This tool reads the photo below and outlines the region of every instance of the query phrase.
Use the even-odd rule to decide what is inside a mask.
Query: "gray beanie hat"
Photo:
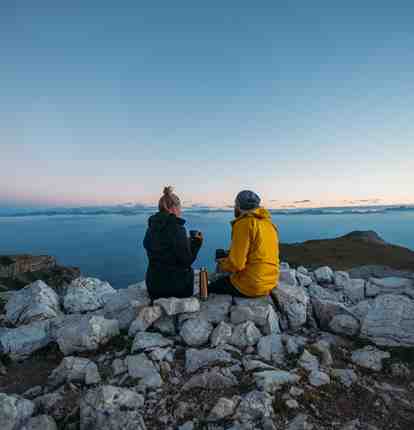
[[[242,210],[249,210],[258,208],[260,205],[261,200],[259,196],[254,192],[249,190],[244,190],[240,192],[239,192],[237,196],[235,201],[236,207],[240,208]]]

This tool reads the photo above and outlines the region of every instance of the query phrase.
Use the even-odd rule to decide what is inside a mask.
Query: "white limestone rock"
[[[56,340],[62,353],[66,356],[76,352],[92,351],[97,350],[100,346],[106,344],[112,338],[119,335],[119,324],[117,320],[108,320],[101,316],[92,316],[86,315],[82,316],[72,315],[61,321],[56,330]]]
[[[297,272],[297,273],[304,274],[304,275],[308,275],[309,272],[307,268],[303,266],[300,266],[296,268]]]
[[[67,288],[63,300],[63,307],[67,313],[75,313],[90,312],[104,307],[109,296],[116,293],[116,291],[108,282],[102,281],[96,278],[86,277],[79,277],[71,282],[71,283]]]
[[[97,366],[94,362],[88,359],[79,357],[65,357],[57,368],[49,375],[48,383],[53,386],[58,386],[64,383],[71,382],[76,382],[85,383],[88,385],[99,383],[101,379],[99,373]]]
[[[134,284],[125,289],[116,290],[116,293],[105,297],[106,302],[102,312],[106,319],[118,319],[120,330],[128,330],[131,324],[136,318],[140,308],[147,306],[151,303],[144,281],[143,283]]]
[[[283,386],[289,384],[295,384],[300,380],[300,376],[292,372],[288,372],[283,370],[278,370],[274,371],[264,371],[255,373],[254,377],[257,387],[261,390],[271,393],[279,389]]]
[[[57,425],[54,419],[51,417],[47,415],[38,415],[40,416],[33,417],[29,419],[26,423],[21,429],[22,430],[57,430]]]
[[[283,339],[285,346],[287,354],[292,355],[298,355],[302,353],[306,344],[307,340],[307,339],[301,336],[295,336],[284,334]]]
[[[176,321],[176,316],[172,316],[164,315],[162,317],[153,323],[153,328],[162,334],[166,336],[174,336],[177,334]]]
[[[308,371],[308,372],[317,371],[319,370],[319,361],[317,357],[305,349],[298,361],[298,366]]]
[[[271,362],[277,365],[283,364],[285,360],[285,349],[282,340],[282,335],[273,334],[261,338],[258,343],[257,350],[258,356],[262,358],[267,361]]]
[[[414,347],[414,300],[402,295],[384,294],[375,299],[367,314],[361,324],[361,337],[373,341],[376,345],[383,346]]]
[[[185,355],[185,364],[186,372],[192,373],[206,366],[211,366],[218,363],[236,363],[237,361],[233,359],[230,353],[221,349],[204,349],[198,350],[190,348],[186,350]]]
[[[233,415],[236,405],[234,400],[223,397],[219,398],[212,410],[210,412],[209,416],[207,417],[207,421],[216,421],[221,420],[230,416]]]
[[[391,277],[379,278],[371,277],[366,285],[366,297],[375,297],[379,295],[386,294],[406,294],[413,298],[414,290],[414,279],[403,278],[399,277]]]
[[[207,301],[203,301],[200,305],[200,309],[199,313],[188,314],[188,317],[197,317],[205,320],[213,324],[217,324],[223,321],[228,321],[229,317],[229,310],[232,304],[233,299],[231,295],[210,294]]]
[[[200,303],[198,299],[194,297],[188,298],[176,298],[172,297],[170,298],[161,298],[154,301],[154,305],[160,306],[166,314],[170,316],[185,313],[198,312],[200,309]]]
[[[112,363],[112,371],[114,376],[118,376],[127,372],[128,370],[127,366],[126,361],[122,359],[116,358]]]
[[[43,281],[39,280],[32,283],[20,290],[14,292],[10,299],[5,306],[6,318],[11,323],[16,325],[29,324],[35,321],[44,320],[57,317],[60,313],[59,298],[55,291],[45,284]]]
[[[309,302],[309,298],[303,287],[293,286],[279,281],[278,287],[272,290],[272,295],[278,303],[281,310],[288,317],[289,326],[292,330],[296,330],[306,323],[307,317],[307,309]]]
[[[270,304],[267,298],[262,298],[258,299],[245,299],[231,308],[231,322],[234,324],[241,324],[239,323],[250,321],[254,323],[263,330],[264,334],[280,333],[279,319],[272,304]]]
[[[165,337],[158,333],[138,332],[135,337],[133,343],[131,351],[133,353],[138,351],[142,351],[151,349],[159,347],[172,346],[174,343],[174,341]]]
[[[3,393],[0,393],[0,430],[20,430],[22,426],[26,423],[33,414],[35,409],[34,403],[21,397],[13,395],[7,395]]]
[[[321,371],[317,370],[313,370],[309,375],[309,382],[311,385],[315,387],[319,387],[325,385],[330,384],[330,379],[329,375]]]
[[[353,303],[357,303],[365,299],[365,280],[363,279],[351,279],[349,283],[344,287],[344,295],[350,299]]]
[[[228,344],[232,336],[233,330],[233,326],[225,322],[220,322],[211,334],[210,341],[212,347],[215,347],[221,345],[223,345]]]
[[[239,406],[237,410],[237,416],[242,419],[242,421],[261,419],[265,417],[271,417],[273,414],[273,397],[265,391],[254,390],[244,395],[241,400]],[[246,417],[248,419],[243,419]]]
[[[141,409],[144,404],[144,400],[143,396],[129,389],[116,387],[108,385],[104,385],[96,389],[88,391],[82,398],[80,404],[80,430],[146,430],[142,415]]]
[[[366,347],[352,352],[351,359],[353,363],[361,367],[375,371],[381,371],[383,366],[382,361],[391,357],[390,353],[382,351],[376,348],[371,346]]]
[[[0,353],[9,356],[10,359],[17,361],[23,360],[27,358],[34,352],[48,345],[53,340],[51,335],[50,324],[50,320],[44,321],[37,321],[27,325],[23,325],[13,329],[0,328]]]
[[[349,388],[350,387],[358,380],[358,377],[355,371],[351,369],[332,369],[331,372],[331,376],[334,378],[339,380],[344,386]]]
[[[128,333],[130,337],[135,336],[137,332],[143,331],[147,330],[150,326],[162,316],[162,311],[161,307],[157,306],[146,306],[139,309],[136,319],[132,323],[129,328]]]
[[[229,343],[241,349],[243,349],[249,346],[255,346],[259,340],[262,336],[258,329],[252,321],[249,321],[242,323],[235,326]]]
[[[306,274],[301,272],[297,271],[296,275],[297,281],[298,279],[299,286],[304,287],[309,287],[313,282],[312,278]]]
[[[280,269],[279,279],[279,283],[284,283],[288,285],[295,286],[297,285],[296,272],[296,270],[292,269],[282,269],[281,271]]]
[[[335,286],[342,290],[350,283],[351,279],[348,273],[344,271],[336,271],[334,274],[334,282]]]
[[[349,336],[354,336],[358,334],[360,328],[360,324],[358,320],[352,316],[344,314],[340,314],[333,317],[329,324],[329,327],[331,331],[337,334],[341,334]]]
[[[322,366],[328,367],[332,365],[333,363],[333,358],[330,349],[330,343],[325,340],[321,339],[313,344],[312,343],[312,348],[320,357],[321,362]]]
[[[227,388],[234,387],[238,385],[238,380],[234,375],[229,368],[220,368],[216,367],[211,369],[207,369],[201,372],[194,375],[183,385],[182,390],[187,391],[196,388],[215,390]]]
[[[333,282],[334,274],[331,268],[327,266],[324,266],[319,268],[314,271],[314,274],[318,283],[325,284],[329,284]]]
[[[336,301],[320,299],[314,297],[312,300],[312,305],[315,317],[317,321],[320,328],[324,330],[329,330],[331,321],[336,317],[340,315],[347,315],[353,317],[352,312],[343,304]]]
[[[163,382],[161,377],[157,369],[152,361],[148,359],[146,355],[143,353],[136,355],[131,355],[126,357],[126,362],[128,369],[128,373],[130,377],[136,379],[136,378],[140,379],[140,385],[151,388],[160,388]]]
[[[259,360],[252,359],[248,358],[244,358],[242,363],[244,368],[246,371],[259,370],[276,370],[276,368]]]
[[[308,416],[305,414],[303,414],[302,413],[297,415],[294,419],[290,421],[288,425],[287,430],[313,430],[314,428],[313,424],[311,424],[308,420]]]
[[[180,335],[186,344],[190,346],[201,346],[207,342],[213,329],[212,324],[205,320],[200,318],[195,318],[186,320],[183,324],[180,331]]]

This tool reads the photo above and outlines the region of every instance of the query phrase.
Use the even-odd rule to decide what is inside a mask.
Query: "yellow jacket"
[[[243,294],[247,296],[254,297],[267,295],[276,286],[279,276],[279,242],[277,229],[272,223],[270,211],[262,208],[258,208],[235,219],[232,223],[232,241],[229,256],[220,261],[220,270],[232,273],[230,278],[233,285]]]

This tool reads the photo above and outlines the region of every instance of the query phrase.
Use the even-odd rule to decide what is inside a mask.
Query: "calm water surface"
[[[121,288],[144,278],[147,261],[142,245],[148,214],[131,216],[113,215],[89,216],[44,216],[0,218],[0,254],[30,253],[35,254],[47,254],[56,256],[61,264],[78,266],[84,274],[108,280],[114,287]],[[329,238],[347,233],[353,230],[375,230],[387,241],[414,249],[414,211],[399,213],[316,215],[276,215],[272,217],[279,229],[282,242],[298,242],[311,239]],[[211,270],[214,266],[213,258],[215,249],[228,247],[230,239],[230,224],[232,213],[225,213],[185,214],[188,229],[198,229],[204,232],[205,242],[193,267],[208,266]]]

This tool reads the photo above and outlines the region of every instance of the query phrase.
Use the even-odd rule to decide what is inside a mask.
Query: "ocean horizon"
[[[109,281],[115,288],[121,288],[144,279],[147,261],[142,242],[150,214],[155,212],[155,208],[141,208],[139,213],[122,214],[118,213],[34,213],[22,215],[0,215],[0,254],[45,254],[55,256],[60,264],[79,267],[83,275],[96,277]],[[272,210],[272,217],[279,230],[281,242],[286,243],[302,242],[306,240],[330,238],[340,236],[355,230],[374,230],[387,242],[403,246],[414,250],[414,207],[404,206],[383,207],[379,207],[305,209],[285,211]],[[214,210],[205,208],[186,209],[183,214],[187,229],[197,229],[203,232],[205,240],[193,268],[204,266],[211,270],[215,268],[214,257],[215,248],[229,248],[231,230],[230,223],[233,218],[233,212],[229,209]]]

